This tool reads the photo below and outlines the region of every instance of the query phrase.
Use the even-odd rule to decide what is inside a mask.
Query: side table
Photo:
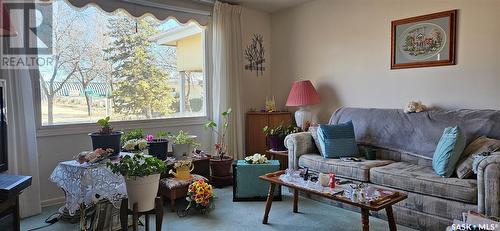
[[[284,170],[288,168],[288,151],[275,151],[271,149],[267,150],[266,149],[266,153],[271,157],[271,160],[279,160],[280,164],[280,170]]]

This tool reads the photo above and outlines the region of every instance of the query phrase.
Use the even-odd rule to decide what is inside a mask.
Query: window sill
[[[112,126],[117,130],[125,130],[141,128],[147,129],[150,128],[159,128],[172,127],[183,126],[200,125],[200,126],[208,121],[207,116],[201,117],[172,118],[166,119],[145,120],[129,121],[123,121],[111,122]],[[87,134],[96,130],[97,125],[90,123],[85,124],[72,124],[43,126],[37,130],[37,137],[47,137],[67,135]]]

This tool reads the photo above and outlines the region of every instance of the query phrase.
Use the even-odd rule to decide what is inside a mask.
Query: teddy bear
[[[423,102],[419,101],[410,101],[407,105],[404,110],[405,113],[415,113],[422,112],[426,110],[427,110],[427,106],[421,103]]]

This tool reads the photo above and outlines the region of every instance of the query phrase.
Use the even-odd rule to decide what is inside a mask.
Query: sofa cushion
[[[437,145],[432,161],[432,165],[435,172],[439,175],[445,177],[450,177],[453,173],[463,151],[465,147],[465,137],[459,127],[455,126],[456,127],[451,127],[445,128],[442,136]]]
[[[350,156],[357,156],[359,152],[355,139],[353,123],[350,121],[345,123],[334,125],[319,125],[319,129],[317,131],[317,135],[319,139],[320,147],[322,154],[325,158],[334,158]]]
[[[423,166],[402,162],[396,162],[391,164],[379,167],[370,168],[370,182],[381,185],[404,190],[453,200],[460,201],[473,204],[477,202],[477,179],[444,178],[436,175],[431,167]]]
[[[456,169],[456,173],[459,178],[467,178],[471,177],[474,173],[472,168],[473,162],[473,158],[474,160],[473,154],[478,154],[484,152],[494,152],[500,148],[500,140],[495,139],[491,139],[485,136],[481,136],[468,145],[462,154],[462,158],[459,162]]]
[[[364,160],[364,158],[362,162],[345,162],[339,159],[334,159],[324,158],[320,155],[316,154],[305,154],[300,156],[299,161],[299,167],[306,167],[314,171],[327,173],[330,172],[334,172],[337,176],[366,182],[370,181],[370,168],[386,165],[391,163],[394,161],[386,160]]]

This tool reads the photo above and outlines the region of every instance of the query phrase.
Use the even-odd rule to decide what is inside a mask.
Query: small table
[[[280,161],[280,170],[284,170],[288,168],[288,151],[277,151],[270,149],[265,151],[267,152],[266,153],[270,155],[272,161],[276,159]]]
[[[270,182],[268,196],[265,207],[265,211],[262,223],[267,225],[269,212],[272,204],[272,198],[276,185],[282,185],[294,189],[293,210],[294,214],[298,212],[298,199],[299,191],[309,193],[340,202],[352,205],[361,209],[361,215],[363,227],[363,231],[369,231],[369,211],[378,211],[382,209],[386,209],[387,218],[390,230],[395,231],[397,230],[392,208],[392,205],[407,198],[407,195],[399,192],[395,193],[393,197],[386,199],[374,204],[353,202],[349,199],[337,194],[333,195],[323,193],[312,190],[308,188],[302,187],[283,181],[279,178],[286,171],[277,171],[279,172],[269,173],[258,178]]]

